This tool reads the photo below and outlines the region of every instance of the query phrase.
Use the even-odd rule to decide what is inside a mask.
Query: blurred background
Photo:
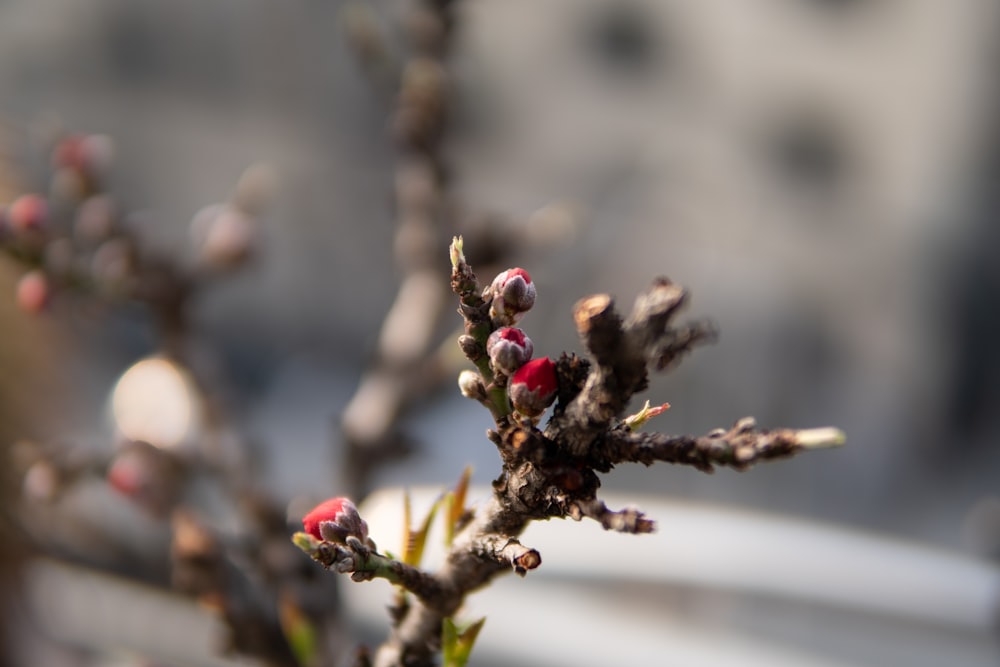
[[[727,582],[669,577],[642,608],[651,634],[695,625],[733,653],[660,655],[642,664],[753,664],[754,650],[775,665],[774,646],[795,649],[787,664],[996,665],[1000,532],[1000,283],[998,82],[999,6],[989,0],[781,0],[680,2],[649,0],[465,0],[458,5],[455,41],[448,58],[452,112],[444,153],[456,207],[498,221],[503,234],[528,237],[542,215],[568,219],[559,240],[512,257],[538,284],[539,304],[522,322],[541,355],[579,349],[569,313],[574,301],[592,292],[611,292],[624,307],[655,276],[666,275],[691,289],[691,315],[715,320],[722,337],[655,382],[644,397],[673,406],[655,425],[660,431],[701,433],[750,414],[764,427],[838,426],[848,434],[847,446],[741,472],[703,473],[664,466],[615,470],[604,485],[616,499],[720,513],[737,524],[698,524],[678,534],[659,516],[665,554],[674,540],[740,551],[776,533],[747,531],[745,542],[713,546],[711,531],[729,531],[747,516],[793,522],[780,535],[789,558],[822,543],[827,556],[867,553],[854,539],[894,548],[871,558],[872,573],[914,567],[914,579],[944,591],[969,591],[964,613],[904,613],[905,604],[881,609]],[[255,443],[260,480],[279,499],[333,495],[342,487],[336,424],[375,351],[377,332],[401,281],[394,261],[393,146],[387,135],[394,93],[359,65],[344,36],[344,1],[3,0],[0,8],[0,147],[23,183],[36,184],[47,160],[40,137],[53,125],[113,137],[115,158],[109,189],[132,211],[143,238],[165,253],[190,253],[190,219],[207,204],[227,199],[247,165],[263,161],[277,177],[276,196],[260,223],[260,253],[253,265],[201,294],[192,306],[194,340],[212,353],[205,368],[243,437]],[[90,319],[68,306],[31,319],[0,298],[0,433],[7,443],[26,437],[112,448],[107,400],[124,369],[156,349],[148,323],[133,310]],[[493,479],[498,458],[482,434],[491,420],[448,384],[408,413],[402,428],[419,444],[409,459],[379,468],[372,487],[451,484],[470,462],[478,484]],[[101,632],[79,628],[43,594],[55,585],[45,578],[18,610],[39,635],[85,646]],[[569,559],[545,556],[557,580],[588,578],[592,604],[612,611],[639,586],[593,571],[559,573]],[[58,652],[65,664],[132,664],[143,643],[114,635],[101,655]],[[407,3],[386,0],[368,6],[392,50]],[[819,570],[811,574],[836,589],[858,572]],[[0,283],[12,295],[18,269],[3,258]],[[564,664],[539,647],[536,664]],[[531,597],[527,582],[499,581]],[[441,246],[442,283],[449,267]]]

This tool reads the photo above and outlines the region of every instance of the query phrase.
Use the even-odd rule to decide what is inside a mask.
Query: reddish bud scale
[[[513,375],[510,380],[508,391],[512,404],[517,411],[529,417],[536,417],[542,414],[545,410],[555,399],[558,387],[555,364],[550,358],[544,357],[529,361],[519,368]]]

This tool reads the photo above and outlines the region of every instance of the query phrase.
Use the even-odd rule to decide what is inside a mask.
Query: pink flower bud
[[[490,316],[501,325],[513,325],[533,306],[536,295],[536,289],[528,272],[520,268],[512,268],[500,273],[495,279],[487,291],[492,297]]]
[[[61,139],[53,150],[51,158],[52,166],[57,170],[66,169],[85,174],[92,177],[101,175],[107,170],[111,163],[114,150],[112,141],[109,137],[102,135],[82,135],[74,134]]]
[[[173,508],[178,497],[181,481],[175,460],[147,443],[141,442],[128,442],[114,458],[106,472],[106,480],[111,489],[155,516],[164,516]]]
[[[494,372],[511,375],[531,358],[533,351],[533,343],[520,329],[512,327],[505,327],[492,332],[487,341],[486,348]]]
[[[348,536],[355,536],[363,542],[368,539],[368,528],[366,522],[361,518],[355,505],[347,498],[337,497],[325,501],[321,503],[303,517],[303,523],[305,532],[317,539],[333,542],[344,543]]]
[[[34,230],[38,230],[45,226],[48,216],[48,206],[44,198],[37,194],[26,194],[19,197],[11,203],[6,212],[7,222],[10,228],[16,233],[22,233]]]
[[[86,163],[83,136],[74,134],[64,137],[57,143],[52,152],[51,159],[52,166],[55,168],[68,168],[80,170],[84,169]]]
[[[19,307],[27,313],[34,314],[41,312],[49,303],[51,296],[51,289],[46,275],[41,270],[33,270],[23,276],[19,281],[16,288],[16,301]]]
[[[555,365],[547,356],[529,361],[519,368],[511,377],[508,390],[509,396],[514,407],[520,413],[529,417],[536,417],[542,414],[545,410],[555,399],[557,392],[557,379]]]

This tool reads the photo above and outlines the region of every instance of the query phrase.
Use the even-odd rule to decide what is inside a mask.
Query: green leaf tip
[[[301,531],[294,533],[291,539],[294,545],[304,552],[311,555],[316,549],[320,543],[320,542],[307,533]]]
[[[464,242],[462,236],[455,236],[449,248],[450,259],[453,269],[457,269],[461,264],[465,264],[466,260],[464,254]]]
[[[444,618],[442,629],[442,649],[443,667],[463,667],[467,664],[478,635],[486,621],[484,617],[460,630],[451,618]]]

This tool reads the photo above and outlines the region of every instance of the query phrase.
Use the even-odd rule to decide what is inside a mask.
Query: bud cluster
[[[484,342],[467,334],[459,338],[460,345],[467,356],[480,365],[481,374],[470,370],[463,371],[459,377],[459,386],[464,396],[478,400],[490,407],[496,417],[509,413],[512,409],[524,417],[536,419],[553,403],[557,393],[557,376],[554,362],[547,357],[533,360],[534,344],[523,330],[514,326],[534,304],[537,290],[528,272],[516,267],[502,271],[482,293],[482,301],[489,306],[489,334]],[[456,239],[452,247],[452,265],[460,273],[465,262],[460,239]],[[485,362],[481,353],[485,348]]]
[[[271,193],[273,176],[268,168],[254,164],[243,175],[230,202],[201,210],[192,223],[197,269],[191,270],[183,263],[145,256],[133,226],[134,219],[123,215],[113,197],[104,188],[114,151],[110,138],[102,135],[68,134],[57,139],[50,154],[48,184],[39,191],[22,194],[0,209],[0,251],[6,251],[27,267],[16,289],[16,300],[21,309],[32,314],[44,309],[60,289],[71,288],[115,300],[138,299],[156,307],[173,308],[179,296],[192,284],[190,278],[205,269],[230,269],[240,266],[252,255],[256,242],[256,216]]]

